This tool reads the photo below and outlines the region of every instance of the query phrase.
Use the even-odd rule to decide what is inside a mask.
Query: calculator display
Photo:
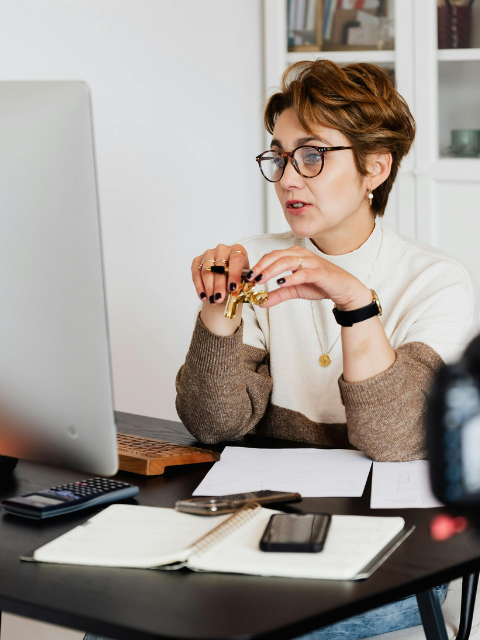
[[[28,518],[39,519],[48,518],[83,509],[101,505],[133,497],[139,493],[139,488],[124,482],[100,477],[93,477],[57,486],[39,492],[11,498],[4,500],[0,503],[2,509],[9,513]]]
[[[48,497],[36,494],[34,495],[28,496],[24,499],[31,500],[32,502],[45,504],[48,505],[61,504],[64,502],[61,500],[53,499]]]

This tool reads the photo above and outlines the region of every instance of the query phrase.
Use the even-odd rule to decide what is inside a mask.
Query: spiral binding
[[[225,521],[198,540],[192,547],[192,552],[189,557],[198,556],[217,544],[242,525],[254,518],[262,508],[258,503],[249,503],[241,508]]]

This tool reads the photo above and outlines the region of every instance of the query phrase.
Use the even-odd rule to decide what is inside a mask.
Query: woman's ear
[[[373,154],[370,156],[368,165],[369,171],[368,184],[369,182],[369,189],[374,190],[387,179],[391,172],[392,158],[391,153],[385,153],[383,154]]]

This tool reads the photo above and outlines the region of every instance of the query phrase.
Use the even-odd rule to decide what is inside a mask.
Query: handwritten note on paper
[[[426,508],[443,506],[432,493],[429,476],[429,463],[425,459],[406,462],[373,462],[373,468],[371,502],[371,508]]]
[[[237,447],[226,447],[222,454],[221,460],[215,464],[194,492],[194,496],[224,495],[263,490],[298,492],[304,497],[360,497],[363,493],[372,462],[366,455],[359,451],[336,449],[331,450],[309,449],[260,449]]]

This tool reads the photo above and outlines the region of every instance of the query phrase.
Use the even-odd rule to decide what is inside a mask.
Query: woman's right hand
[[[234,321],[224,317],[225,303],[226,297],[237,288],[241,280],[242,269],[249,268],[248,253],[242,245],[236,244],[231,246],[220,244],[214,249],[209,249],[192,261],[192,277],[198,296],[204,302],[201,313],[202,321],[209,330],[218,335],[230,335],[235,332],[241,321],[241,306],[240,304]],[[228,266],[228,275],[215,274],[207,270],[206,267],[215,265],[220,266]]]

